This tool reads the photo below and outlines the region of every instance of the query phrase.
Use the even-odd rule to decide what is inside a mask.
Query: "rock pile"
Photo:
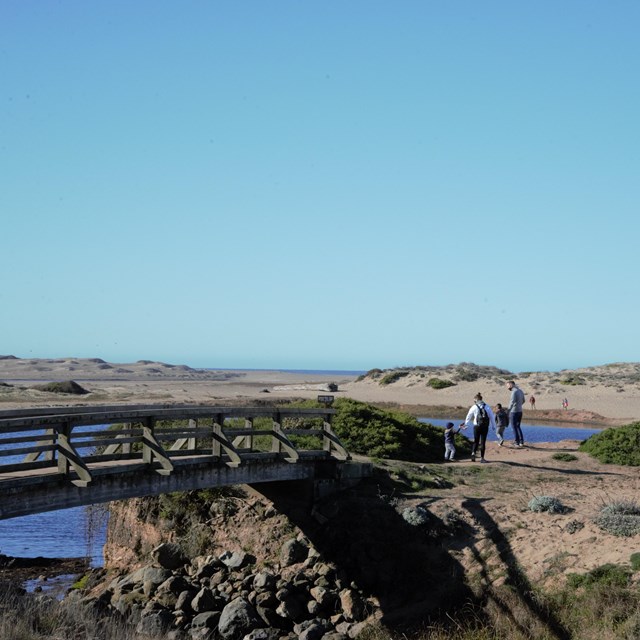
[[[195,640],[214,638],[225,640],[278,640],[298,638],[305,640],[338,640],[355,637],[378,616],[379,606],[375,599],[368,598],[333,565],[324,561],[301,533],[286,541],[281,548],[280,563],[268,568],[257,568],[254,557],[242,551],[227,551],[217,556],[200,556],[190,559],[184,556],[180,546],[174,543],[164,543],[155,548],[152,554],[152,563],[132,572],[118,575],[102,591],[70,596],[104,614],[117,613],[135,626],[136,638],[165,638],[169,640]]]

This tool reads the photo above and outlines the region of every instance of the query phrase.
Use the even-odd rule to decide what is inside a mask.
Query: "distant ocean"
[[[333,375],[337,376],[344,375],[351,376],[356,375],[363,375],[368,371],[362,370],[326,370],[304,369],[279,369],[257,368],[214,368],[208,367],[204,370],[221,371],[256,371],[275,372],[299,374],[318,375]]]

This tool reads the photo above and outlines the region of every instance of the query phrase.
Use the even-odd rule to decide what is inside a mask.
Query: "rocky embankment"
[[[198,505],[198,515],[177,512],[175,504],[188,502],[183,496],[173,504],[166,497],[113,504],[106,550],[107,568],[94,573],[84,590],[74,592],[66,598],[95,611],[100,615],[126,622],[138,637],[177,640],[213,638],[336,640],[357,637],[367,626],[381,624],[389,628],[428,616],[457,599],[468,597],[460,566],[433,540],[451,533],[415,505],[401,511],[377,478],[364,481],[358,488],[311,504],[290,495],[292,488],[273,489],[276,495],[269,498],[250,489]]]
[[[210,555],[187,559],[179,544],[163,543],[152,551],[153,563],[113,578],[99,596],[84,596],[84,603],[117,612],[135,628],[136,637],[162,637],[170,640],[219,637],[225,639],[243,638],[247,640],[289,638],[336,640],[355,636],[376,615],[377,603],[352,584],[331,564],[322,561],[317,552],[302,535],[287,541],[282,547],[278,570],[256,568],[254,557],[243,551],[227,551],[218,556]]]

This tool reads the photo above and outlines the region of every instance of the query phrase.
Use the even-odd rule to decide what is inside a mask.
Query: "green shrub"
[[[640,505],[633,501],[622,500],[615,502],[609,503],[602,508],[595,520],[596,524],[603,530],[616,536],[621,537],[629,537],[640,533]]]
[[[565,513],[565,508],[557,498],[549,496],[535,496],[529,501],[528,506],[531,511],[538,512],[561,513]]]
[[[388,385],[398,381],[400,379],[407,376],[409,373],[409,371],[394,371],[389,373],[382,377],[379,383],[381,385]]]
[[[389,458],[417,461],[438,461],[442,458],[444,437],[442,429],[429,424],[422,423],[407,413],[387,411],[349,398],[340,398],[333,404],[337,412],[333,417],[332,426],[336,433],[347,450],[353,453],[384,459]],[[470,442],[461,436],[456,443],[462,453],[468,453],[470,449]]]
[[[630,557],[630,561],[631,567],[633,571],[637,571],[640,570],[640,552],[635,552],[637,553],[633,553]]]
[[[462,382],[473,382],[479,379],[479,375],[477,372],[462,368],[456,370],[455,377],[454,375],[455,380]]]
[[[583,385],[586,383],[582,377],[575,375],[570,375],[563,378],[559,380],[560,384],[570,386],[574,386]]]
[[[608,587],[625,587],[629,584],[631,572],[626,568],[615,564],[610,563],[600,566],[584,574],[570,574],[567,581],[569,586],[574,588],[581,587],[591,587],[595,585],[600,585]]]
[[[569,453],[563,452],[559,452],[552,455],[552,458],[556,460],[568,462],[574,461],[578,459],[575,455]]]
[[[580,444],[580,450],[590,454],[601,462],[615,464],[633,466],[640,466],[640,421],[625,426],[610,428],[592,436]]]
[[[434,377],[435,378],[431,378],[427,381],[427,385],[436,390],[447,388],[453,386],[457,386],[454,382]]]
[[[75,395],[83,395],[91,393],[72,380],[68,381],[58,382],[52,382],[35,386],[34,389],[46,392],[55,393],[61,393]]]

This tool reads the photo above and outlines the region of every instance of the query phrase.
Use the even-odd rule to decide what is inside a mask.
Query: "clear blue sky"
[[[640,361],[638,275],[640,232],[640,4],[636,1],[358,1],[69,1],[3,0],[0,4],[0,202],[1,222],[0,353],[26,357],[100,357],[117,363],[148,359],[207,367],[362,369],[470,361],[518,370],[571,368],[620,361]]]

